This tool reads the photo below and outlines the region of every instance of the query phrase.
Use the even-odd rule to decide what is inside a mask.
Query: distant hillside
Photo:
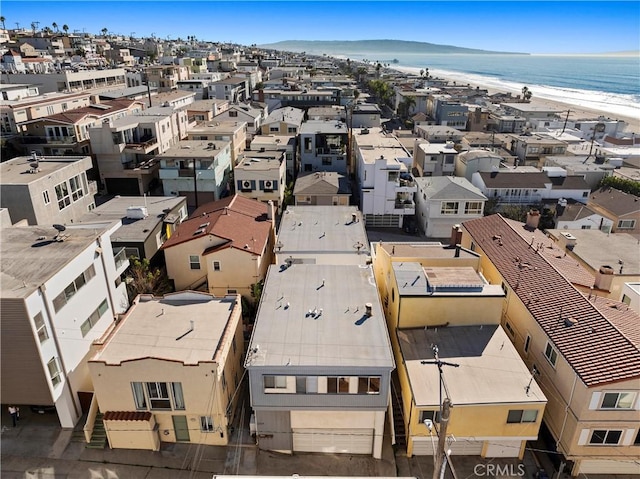
[[[476,54],[527,54],[529,53],[503,52],[475,49],[413,41],[391,40],[321,41],[287,40],[269,44],[258,45],[262,48],[296,52],[340,54],[400,53],[438,54],[443,53]]]

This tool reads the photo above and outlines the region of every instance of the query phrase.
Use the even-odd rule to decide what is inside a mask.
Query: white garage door
[[[313,429],[293,429],[293,450],[301,452],[347,453],[354,454],[373,454],[373,441],[374,429]]]
[[[467,440],[463,438],[459,438],[455,441],[447,444],[447,449],[451,451],[451,455],[481,455],[483,446],[483,441]],[[430,438],[414,438],[413,455],[433,455],[434,447],[437,448],[437,438],[434,438],[433,446]]]
[[[583,460],[580,465],[579,474],[640,474],[640,465],[638,462],[630,461],[597,460],[596,460]]]
[[[487,446],[486,457],[518,457],[520,451],[521,445],[521,441],[490,441]]]

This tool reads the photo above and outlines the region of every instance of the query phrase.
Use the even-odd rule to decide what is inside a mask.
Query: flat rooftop
[[[92,166],[91,157],[87,156],[64,156],[46,157],[38,156],[37,162],[30,156],[22,156],[0,163],[0,184],[5,185],[26,185],[45,178],[67,166],[81,162],[88,171]]]
[[[249,350],[259,349],[248,361],[249,366],[263,366],[374,367],[394,368],[394,363],[386,325],[371,267],[358,265],[317,265],[295,264],[287,268],[276,265],[270,266],[262,295]],[[365,314],[367,302],[371,304],[373,314],[369,317]]]
[[[425,258],[442,259],[453,258],[458,257],[463,259],[468,258],[479,259],[478,254],[460,247],[458,255],[456,257],[456,248],[436,242],[411,243],[401,242],[377,242],[375,248],[382,248],[391,256],[396,258],[396,262],[400,258],[404,258],[416,260]]]
[[[597,272],[601,266],[607,265],[612,267],[617,275],[621,267],[623,275],[640,275],[640,256],[638,252],[638,239],[630,234],[622,233],[608,234],[596,229],[586,230],[571,230],[571,234],[577,239],[576,243],[571,253]],[[552,229],[547,231],[554,239],[558,239],[562,230]]]
[[[300,134],[311,134],[315,133],[328,134],[342,134],[346,135],[348,132],[347,124],[336,120],[310,120],[303,123],[300,128]]]
[[[442,327],[430,329],[424,328],[398,330],[398,337],[402,355],[405,362],[415,402],[417,407],[438,406],[440,385],[438,367],[434,364],[422,364],[421,361],[434,361],[432,345],[438,345],[440,359],[460,366],[458,367],[443,366],[443,376],[453,405],[521,403],[546,403],[546,398],[536,382],[532,380],[528,393],[526,389],[532,376],[501,326],[497,325]]]
[[[2,298],[25,298],[50,279],[85,250],[96,245],[96,240],[109,226],[93,225],[89,228],[67,227],[64,241],[57,241],[53,239],[59,232],[51,226],[27,226],[21,227],[11,226],[0,229],[0,289]]]
[[[358,208],[354,206],[289,206],[282,215],[277,237],[277,246],[281,245],[276,254],[283,257],[300,254],[316,255],[320,254],[345,255],[352,255],[354,260],[364,264],[366,256],[369,252],[369,244],[364,225]],[[358,221],[353,222],[354,213]],[[357,245],[362,245],[360,249],[358,254]]]
[[[126,361],[148,358],[154,358],[180,362],[190,365],[213,361],[222,335],[238,302],[238,297],[216,298],[207,294],[191,292],[187,294],[177,293],[177,299],[169,295],[162,298],[152,298],[148,296],[142,296],[111,334],[100,351],[91,360],[116,365]]]
[[[172,211],[182,203],[186,204],[186,198],[173,196],[163,197],[150,196],[145,198],[138,197],[117,196],[88,212],[79,219],[79,223],[92,223],[98,221],[112,221],[121,220],[122,226],[111,236],[111,242],[143,241],[151,234],[155,234],[154,231],[158,224],[164,221],[174,223],[180,219],[179,214],[167,214],[166,210]],[[140,219],[127,218],[127,211],[128,207],[147,207],[148,216]]]
[[[181,140],[179,143],[172,146],[165,152],[157,155],[156,158],[160,159],[175,158],[206,158],[211,159],[229,145],[230,141],[222,141],[218,140],[214,141],[208,140]]]

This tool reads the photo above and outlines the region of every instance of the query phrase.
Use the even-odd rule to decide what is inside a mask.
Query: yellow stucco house
[[[543,419],[556,444],[549,445],[562,455],[565,470],[573,476],[592,474],[640,474],[640,331],[638,314],[621,303],[582,293],[527,240],[519,229],[527,229],[526,225],[509,221],[497,214],[463,223],[462,246],[481,255],[480,273],[492,284],[501,286],[505,292],[501,321],[512,342],[529,369],[537,371],[536,380],[549,401]]]
[[[235,392],[244,373],[241,364],[244,347],[241,316],[241,304],[239,295],[218,298],[205,293],[187,291],[169,294],[161,298],[145,295],[139,296],[126,315],[93,344],[94,353],[87,362],[95,391],[84,434],[88,442],[96,425],[96,412],[100,411],[109,446],[115,448],[159,450],[162,442],[181,442],[212,445],[226,445],[238,398]]]
[[[176,231],[163,245],[168,276],[173,281],[176,290],[192,289],[197,290],[207,288],[209,293],[219,296],[238,293],[251,301],[253,285],[264,280],[268,266],[272,263],[275,234],[274,230],[275,212],[273,206],[240,196],[235,195],[199,207],[187,220],[183,221]]]
[[[373,243],[372,258],[376,278],[389,328],[396,361],[407,455],[431,455],[436,448],[440,406],[445,395],[450,398],[452,405],[447,434],[447,448],[454,455],[477,455],[485,457],[523,457],[526,441],[536,439],[547,400],[500,325],[504,293],[500,286],[489,284],[479,272],[481,257],[476,253],[455,244],[460,236],[457,228],[450,245],[435,243]],[[443,394],[438,368],[435,364],[436,345],[440,358],[458,366],[443,368],[442,383],[447,388]],[[427,420],[435,424],[435,428],[428,429]],[[395,430],[397,437],[404,431]]]

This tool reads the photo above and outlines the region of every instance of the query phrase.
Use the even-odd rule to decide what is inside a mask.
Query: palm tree
[[[35,34],[37,26],[37,24],[35,21],[31,23],[31,26],[33,34]]]
[[[530,100],[532,96],[532,94],[528,87],[526,86],[525,85],[522,89],[522,97],[525,102]]]
[[[424,74],[424,69],[421,69],[420,72],[420,76],[421,78]]]
[[[57,32],[59,32],[58,27],[58,25],[55,21],[54,23],[53,21],[52,26],[56,31]]]
[[[5,24],[5,18],[4,16],[0,16],[0,22],[2,25],[2,29],[6,29]]]
[[[66,35],[68,33],[69,27],[68,25],[64,24],[63,24],[62,28]]]
[[[109,30],[105,27],[106,28],[102,28],[101,31],[103,36],[107,36],[106,35],[108,31]]]

